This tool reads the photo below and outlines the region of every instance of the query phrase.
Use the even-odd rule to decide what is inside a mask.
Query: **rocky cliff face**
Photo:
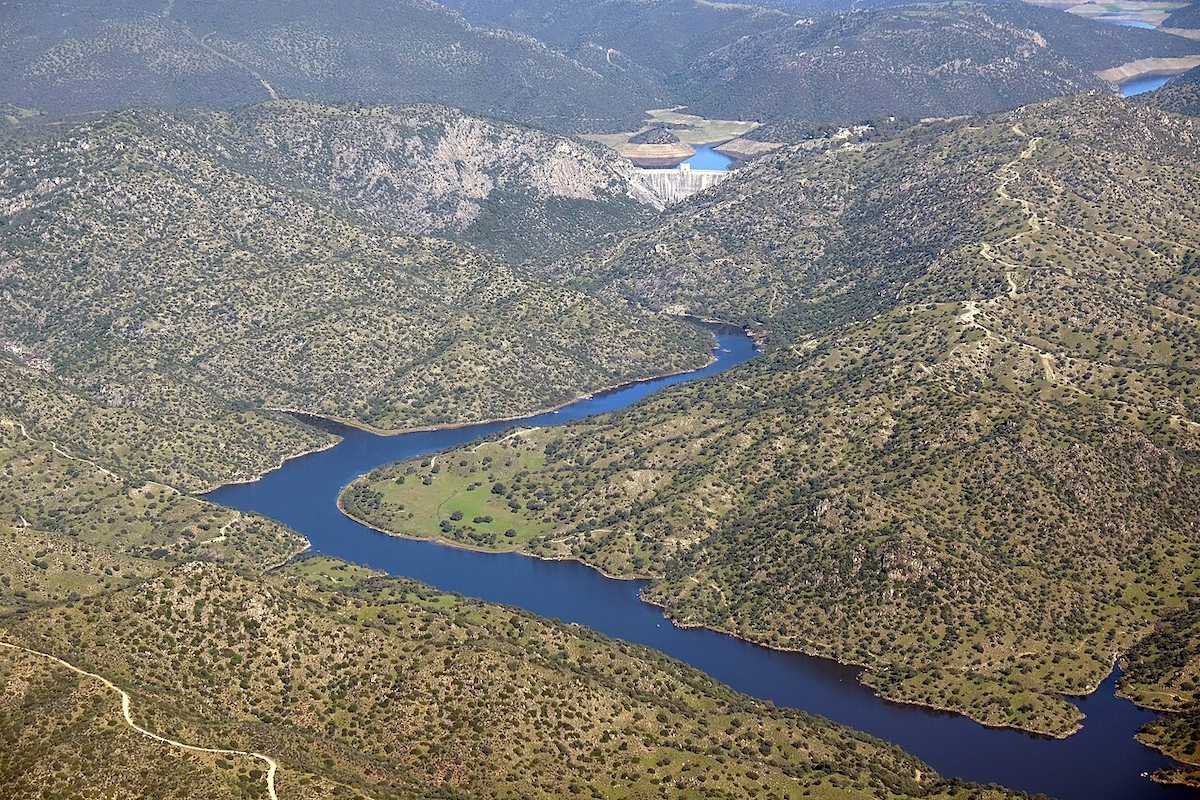
[[[208,141],[254,174],[275,180],[284,175],[297,187],[332,198],[363,220],[412,234],[429,234],[461,239],[514,258],[560,250],[582,237],[631,224],[651,207],[654,200],[631,184],[636,168],[600,146],[530,128],[479,117],[440,106],[337,107],[296,101],[268,102],[228,114],[201,114],[167,120],[187,142]]]

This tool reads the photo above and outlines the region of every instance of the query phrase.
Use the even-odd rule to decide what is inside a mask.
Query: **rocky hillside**
[[[0,90],[0,101],[54,113],[124,108],[133,105],[226,107],[284,96],[339,102],[390,103],[436,102],[562,130],[622,129],[637,123],[643,109],[666,102],[660,91],[633,71],[607,66],[602,52],[570,57],[526,35],[475,27],[441,5],[425,0],[350,0],[336,3],[325,0],[266,0],[250,4],[235,0],[123,0],[109,4],[83,0],[9,0],[0,24],[0,70],[12,77]]]
[[[632,178],[635,169],[606,148],[437,106],[331,107],[299,101],[273,101],[225,113],[159,117],[164,133],[188,147],[198,147],[266,183],[277,183],[316,194],[335,203],[364,222],[409,234],[429,234],[459,239],[518,260],[534,254],[543,256],[579,246],[603,231],[630,228],[649,211],[652,201]]]
[[[304,547],[303,539],[271,522],[214,505],[88,460],[108,452],[107,464],[144,443],[115,428],[109,444],[84,456],[55,436],[56,422],[41,412],[77,401],[51,380],[40,387],[45,403],[23,412],[29,432],[10,416],[8,392],[0,394],[0,743],[0,782],[6,797],[52,800],[66,796],[235,800],[267,797],[266,756],[279,764],[273,778],[278,797],[312,800],[391,797],[538,798],[658,795],[658,787],[683,787],[699,795],[734,798],[827,796],[1002,800],[1008,794],[942,781],[925,765],[892,747],[823,720],[753,702],[659,654],[508,609],[483,604],[325,559],[309,559],[275,572],[269,570]],[[196,746],[246,752],[197,753],[145,737],[124,724],[119,696],[101,677],[129,692],[132,719],[151,732]],[[100,677],[75,674],[55,657]]]
[[[0,141],[0,294],[9,313],[0,318],[0,341],[6,350],[68,382],[87,397],[115,407],[194,417],[262,407],[293,407],[392,429],[509,416],[553,404],[601,386],[704,363],[709,338],[693,327],[637,310],[622,300],[602,300],[528,277],[490,255],[443,240],[407,235],[358,219],[383,211],[344,212],[346,202],[262,180],[214,141],[189,145],[190,121],[156,112],[111,114],[71,124],[18,128]]]
[[[889,142],[789,148],[764,158],[649,228],[561,269],[613,293],[760,327],[768,337],[768,353],[717,380],[683,387],[596,423],[528,433],[445,460],[463,472],[395,483],[413,464],[382,471],[351,488],[346,505],[384,528],[406,530],[406,509],[431,508],[473,470],[503,487],[483,516],[505,514],[513,534],[479,539],[466,520],[424,530],[486,546],[582,560],[613,574],[651,576],[647,596],[680,623],[711,626],[772,646],[800,649],[867,666],[863,679],[889,697],[963,711],[981,720],[1062,735],[1074,730],[1079,713],[1059,696],[1086,692],[1108,673],[1114,661],[1185,600],[1199,577],[1200,463],[1199,309],[1200,123],[1098,93],[997,116],[919,127]]]
[[[1200,66],[1168,81],[1163,87],[1151,93],[1146,94],[1142,101],[1166,111],[1200,117]]]
[[[744,38],[693,62],[671,79],[676,96],[698,113],[721,118],[770,120],[789,119],[808,124],[857,121],[891,115],[916,118],[998,110],[1102,86],[1092,72],[1149,56],[1177,56],[1200,52],[1200,43],[1153,31],[1115,26],[1017,2],[987,3],[954,3],[915,4],[805,18],[790,26]]]

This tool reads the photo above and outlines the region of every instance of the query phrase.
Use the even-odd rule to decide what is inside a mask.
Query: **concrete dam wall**
[[[640,169],[634,171],[631,181],[638,190],[644,191],[654,205],[661,208],[677,203],[726,179],[732,173],[721,170],[669,169]]]

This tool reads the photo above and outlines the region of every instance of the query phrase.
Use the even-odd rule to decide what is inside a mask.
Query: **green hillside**
[[[942,781],[926,766],[892,747],[820,719],[754,702],[659,654],[516,611],[472,601],[326,559],[303,560],[275,573],[270,569],[304,547],[303,539],[272,522],[205,503],[161,484],[143,482],[79,457],[57,441],[22,430],[5,407],[0,413],[0,682],[0,785],[7,796],[27,798],[100,797],[267,798],[267,758],[278,766],[271,778],[279,798],[559,798],[568,796],[782,798],[999,798],[1009,794]],[[116,686],[126,693],[135,724],[176,744],[144,737],[124,722]],[[94,454],[117,462],[116,453],[133,442],[119,437]],[[55,407],[58,386],[51,384],[45,408]],[[0,362],[19,381],[25,371]],[[227,752],[196,752],[178,744]]]
[[[454,452],[439,460],[440,475],[412,463],[381,470],[352,486],[342,499],[350,512],[384,529],[586,562],[612,574],[654,578],[645,595],[681,624],[710,626],[779,648],[795,648],[867,666],[863,679],[888,697],[962,711],[986,722],[1064,735],[1075,729],[1079,713],[1059,695],[1087,693],[1109,672],[1112,662],[1196,590],[1200,479],[1196,464],[1199,338],[1195,322],[1199,243],[1194,225],[1200,175],[1195,122],[1097,94],[982,119],[919,128],[887,142],[786,150],[773,154],[649,228],[559,268],[586,283],[655,304],[762,326],[769,352],[717,380],[675,389],[625,412],[570,428],[527,432],[476,451]],[[455,521],[440,513],[475,495],[484,505]],[[434,528],[421,517],[429,508],[443,517]]]
[[[361,220],[388,209],[344,210],[339,187],[327,192],[299,191],[288,183],[317,179],[299,169],[259,178],[275,169],[265,157],[249,169],[213,132],[222,120],[139,112],[19,129],[0,141],[0,176],[6,201],[0,212],[0,286],[10,313],[0,318],[0,340],[6,350],[70,383],[82,395],[111,407],[159,415],[210,420],[262,408],[295,408],[387,428],[407,428],[515,415],[568,400],[598,387],[700,364],[706,360],[710,337],[692,326],[631,307],[625,300],[602,300],[528,276],[497,258],[449,241],[402,234]],[[615,177],[598,155],[593,163],[604,186]]]

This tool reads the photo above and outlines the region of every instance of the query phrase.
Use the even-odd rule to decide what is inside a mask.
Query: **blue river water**
[[[689,165],[692,169],[703,170],[713,170],[726,171],[733,165],[734,159],[717,151],[710,145],[696,147],[695,153],[683,163]]]
[[[1196,798],[1191,790],[1156,785],[1142,775],[1172,762],[1134,740],[1135,732],[1154,716],[1113,695],[1119,672],[1115,671],[1091,696],[1074,700],[1087,716],[1082,731],[1064,741],[982,726],[962,716],[883,701],[855,680],[858,670],[824,659],[766,649],[710,630],[675,628],[658,609],[638,599],[645,582],[612,580],[576,562],[550,562],[514,554],[483,553],[380,534],[345,517],[335,506],[339,491],[356,477],[380,465],[435,453],[518,426],[559,425],[623,408],[680,382],[711,378],[752,358],[757,352],[749,337],[734,329],[717,329],[716,362],[693,373],[637,383],[525,419],[385,437],[321,420],[310,420],[344,437],[331,449],[297,458],[255,482],[221,487],[206,496],[215,503],[269,516],[307,536],[314,551],[424,582],[440,589],[524,609],[541,616],[584,625],[611,636],[655,648],[749,695],[786,707],[818,714],[895,743],[926,761],[943,775],[1075,800]]]

